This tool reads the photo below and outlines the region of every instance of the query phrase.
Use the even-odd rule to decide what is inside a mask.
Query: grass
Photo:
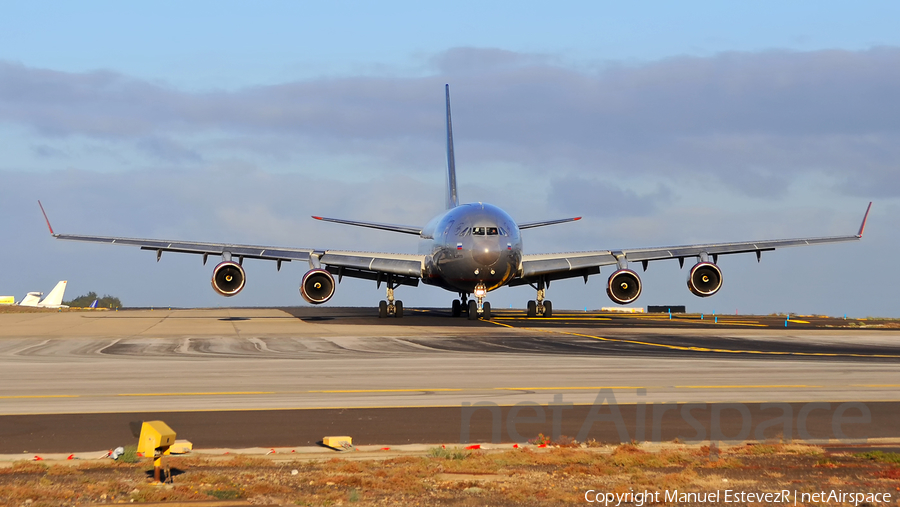
[[[452,448],[440,447],[434,447],[429,450],[428,455],[434,458],[454,460],[463,460],[467,458],[471,455],[471,452],[457,447]]]
[[[118,457],[117,462],[133,464],[131,463],[138,463],[141,459],[137,454],[137,445],[133,444],[124,447],[124,453]]]
[[[900,455],[874,452],[827,457],[819,447],[766,442],[757,446],[715,449],[716,461],[693,446],[673,445],[659,449],[631,444],[600,449],[555,447],[480,451],[439,447],[430,449],[426,455],[366,460],[337,458],[325,460],[278,462],[245,456],[229,459],[198,457],[170,458],[172,466],[185,472],[175,477],[173,485],[153,486],[147,478],[148,462],[132,465],[103,460],[49,466],[31,461],[17,462],[0,475],[0,505],[20,505],[33,498],[32,507],[44,505],[240,499],[259,504],[336,505],[345,504],[382,505],[569,505],[584,502],[584,491],[591,489],[624,493],[633,490],[710,490],[724,487],[751,490],[835,489],[864,480],[875,481],[889,491],[900,487]]]
[[[900,465],[900,453],[885,453],[881,451],[872,451],[870,452],[858,453],[854,455],[856,457],[881,463]]]

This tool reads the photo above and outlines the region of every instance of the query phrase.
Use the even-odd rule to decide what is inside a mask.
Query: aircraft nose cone
[[[473,257],[475,261],[485,266],[490,266],[495,264],[499,259],[501,255],[501,251],[499,247],[495,245],[477,245],[473,251]]]

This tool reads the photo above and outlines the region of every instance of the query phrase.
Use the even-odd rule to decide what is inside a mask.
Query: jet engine
[[[300,292],[303,298],[308,302],[314,304],[321,304],[326,302],[331,299],[335,291],[335,283],[331,273],[323,269],[312,269],[303,276],[300,286]]]
[[[217,265],[214,269],[211,282],[213,288],[218,294],[228,297],[236,295],[244,288],[246,278],[244,269],[237,263],[230,261],[223,261]]]
[[[688,289],[695,295],[701,297],[707,297],[716,293],[722,287],[722,273],[719,267],[715,264],[707,262],[699,262],[691,268],[687,281]]]
[[[634,271],[627,269],[619,269],[608,278],[607,293],[610,299],[614,302],[621,305],[627,304],[636,300],[639,296],[641,292],[641,282],[639,276]]]

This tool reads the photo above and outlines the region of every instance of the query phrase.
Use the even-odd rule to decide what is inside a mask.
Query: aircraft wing
[[[189,242],[185,241],[115,237],[62,234],[54,233],[53,236],[57,239],[116,245],[135,246],[143,250],[157,251],[158,257],[164,252],[188,253],[217,256],[227,253],[236,258],[246,258],[282,261],[308,261],[314,249],[302,248],[283,248],[221,243]]]
[[[204,265],[209,256],[218,256],[236,258],[240,264],[246,258],[276,261],[279,271],[282,262],[299,261],[308,261],[311,267],[323,266],[340,278],[344,276],[375,280],[379,283],[384,280],[406,285],[417,285],[424,272],[424,255],[410,254],[382,253],[265,246],[152,239],[64,234],[55,233],[42,206],[39,201],[40,207],[51,235],[56,239],[138,247],[143,250],[156,251],[158,262],[164,252],[188,253],[202,255]]]
[[[620,260],[626,262],[640,262],[645,270],[650,261],[669,259],[678,259],[682,265],[685,258],[708,256],[714,263],[719,255],[756,252],[758,260],[763,251],[770,251],[781,248],[861,240],[871,205],[870,202],[858,232],[854,235],[722,243],[646,248],[550,254],[523,255],[521,274],[510,285],[521,285],[530,283],[543,277],[545,281],[579,277],[586,278],[590,275],[599,273],[601,266],[619,264]]]
[[[56,239],[130,246],[157,252],[157,261],[164,252],[199,254],[204,256],[204,264],[207,256],[222,256],[226,254],[239,261],[246,259],[260,259],[281,262],[317,260],[331,271],[344,276],[377,279],[377,273],[391,274],[412,278],[421,278],[424,260],[424,255],[363,252],[332,250],[318,250],[310,248],[292,248],[220,243],[193,242],[166,240],[60,234],[51,233]]]

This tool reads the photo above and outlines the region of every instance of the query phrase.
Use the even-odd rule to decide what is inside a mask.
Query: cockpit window
[[[473,235],[477,235],[484,236],[484,235],[493,236],[499,235],[502,233],[498,227],[473,227],[471,230]]]

